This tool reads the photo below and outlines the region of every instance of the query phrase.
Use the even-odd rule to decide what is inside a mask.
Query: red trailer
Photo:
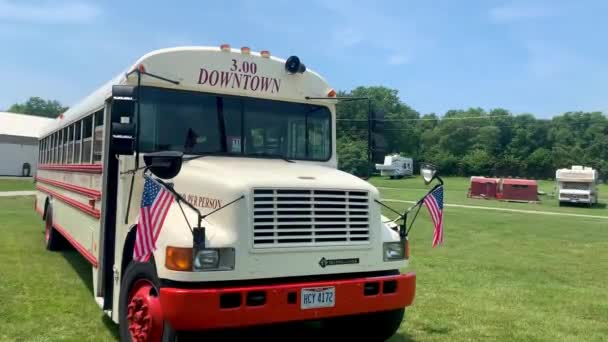
[[[480,177],[472,176],[468,196],[468,197],[473,198],[479,198],[494,199],[497,197],[499,178],[492,178]]]
[[[538,185],[536,180],[520,179],[508,179],[502,179],[499,183],[499,189],[497,197],[499,199],[505,200],[524,201],[538,201]]]

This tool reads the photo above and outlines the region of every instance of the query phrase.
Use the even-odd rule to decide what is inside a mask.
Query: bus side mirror
[[[384,135],[385,130],[384,125],[384,112],[375,110],[372,110],[371,114],[370,141],[371,146],[372,162],[375,163],[383,163],[387,148],[387,144]]]
[[[178,151],[159,151],[161,152],[147,153],[143,158],[147,168],[154,175],[162,179],[171,179],[178,175],[181,169],[183,153]]]
[[[137,129],[134,119],[136,97],[135,99],[136,87],[124,85],[114,85],[112,89],[111,127],[111,149],[113,154],[118,155],[132,155],[135,150],[135,144]]]

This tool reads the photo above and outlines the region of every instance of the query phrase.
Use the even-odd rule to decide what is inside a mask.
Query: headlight
[[[198,250],[192,248],[176,247],[168,246],[166,250],[165,266],[170,270],[181,271],[229,271],[235,268],[235,248],[206,248]]]
[[[406,258],[406,246],[407,241],[398,241],[394,242],[384,242],[383,247],[383,261],[389,261],[402,260]]]
[[[193,271],[225,271],[234,269],[235,261],[235,248],[207,248],[196,251],[193,257]]]
[[[194,269],[198,269],[202,270],[209,269],[214,269],[218,268],[219,264],[219,251],[215,249],[204,249],[199,251],[198,251],[193,260],[193,265]]]

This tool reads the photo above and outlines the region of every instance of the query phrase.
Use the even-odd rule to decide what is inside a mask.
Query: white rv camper
[[[413,162],[412,158],[403,157],[398,154],[386,155],[383,164],[376,164],[376,169],[381,172],[381,176],[387,176],[392,179],[397,178],[401,178],[405,176],[413,176]]]
[[[564,168],[556,170],[557,192],[560,205],[565,202],[572,203],[586,203],[590,205],[596,204],[598,199],[598,172],[592,168],[574,165],[571,169]]]

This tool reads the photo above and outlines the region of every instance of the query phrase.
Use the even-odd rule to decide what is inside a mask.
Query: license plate
[[[335,287],[316,287],[314,288],[303,288],[301,291],[301,309],[307,309],[329,307],[335,307]]]

